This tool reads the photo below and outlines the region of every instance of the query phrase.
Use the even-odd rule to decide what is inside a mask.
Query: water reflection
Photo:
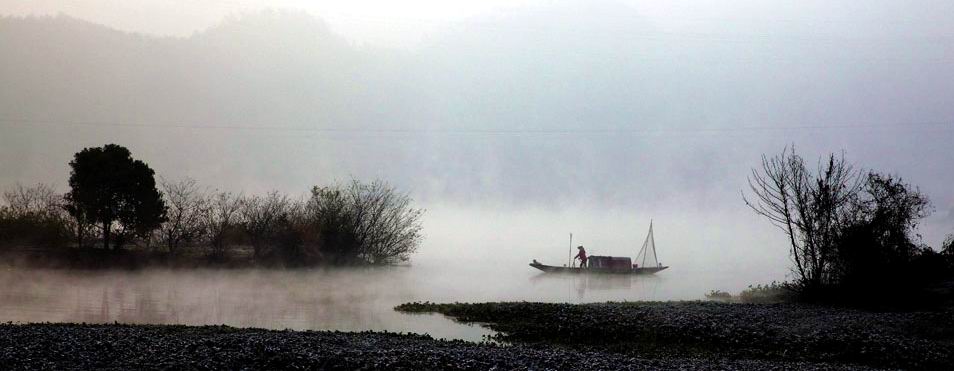
[[[0,268],[0,321],[31,322],[145,323],[202,325],[211,324],[279,329],[360,331],[366,330],[425,333],[437,338],[479,340],[492,332],[479,326],[463,325],[439,315],[410,315],[393,311],[395,305],[413,301],[454,302],[527,301],[581,303],[586,302],[701,299],[704,293],[726,282],[739,286],[751,280],[728,271],[709,270],[701,271],[674,270],[648,276],[584,275],[542,274],[523,264],[449,264],[435,262],[406,267],[322,270],[189,270],[95,271],[39,270]]]
[[[276,329],[363,331],[367,330],[426,333],[437,338],[479,340],[493,332],[481,327],[459,324],[439,315],[407,315],[392,311],[393,306],[417,298],[410,290],[405,267],[396,269],[315,271],[203,270],[189,271],[151,270],[139,272],[92,272],[6,269],[0,272],[0,280],[6,284],[0,290],[0,320],[18,322],[154,323],[161,324],[224,324],[241,327],[260,327]]]
[[[552,291],[561,286],[565,287],[571,302],[617,301],[634,300],[657,300],[657,290],[660,283],[660,277],[651,275],[620,275],[598,274],[557,274],[539,273],[529,279],[532,285],[540,290]]]

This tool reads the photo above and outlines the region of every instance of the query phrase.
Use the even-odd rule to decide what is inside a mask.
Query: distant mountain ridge
[[[494,19],[465,22],[431,38],[417,51],[355,46],[332,32],[322,21],[302,12],[267,12],[236,17],[188,37],[158,37],[124,32],[70,17],[0,17],[0,184],[42,181],[64,184],[69,157],[84,146],[121,142],[167,177],[191,176],[214,187],[255,191],[277,188],[290,193],[332,179],[381,177],[415,192],[415,197],[481,203],[489,200],[550,206],[568,202],[610,207],[671,207],[675,202],[693,208],[741,207],[737,196],[748,170],[764,154],[795,142],[807,155],[842,150],[865,166],[900,173],[939,200],[938,210],[951,210],[954,200],[942,191],[954,181],[948,161],[910,163],[912,156],[947,159],[949,138],[898,125],[954,117],[954,71],[932,57],[952,46],[843,44],[839,41],[782,43],[764,35],[748,39],[662,33],[629,8],[608,5],[510,14]],[[844,128],[857,123],[886,129],[865,130]],[[869,58],[880,53],[895,57],[884,61]]]
[[[336,103],[362,93],[354,88],[355,77],[367,75],[355,70],[368,61],[316,19],[300,15],[264,13],[226,22],[188,38],[160,38],[122,32],[68,17],[0,19],[0,46],[7,57],[1,67],[0,82],[7,87],[0,110],[7,116],[63,120],[108,121],[183,122],[191,124],[251,122],[268,125],[302,124],[303,119],[294,114],[309,115],[309,125],[327,118],[339,124],[348,120],[328,114],[337,110]],[[262,100],[283,94],[283,99],[302,99],[297,102]],[[275,104],[305,112],[286,112],[273,108]],[[215,115],[208,115],[209,104],[219,106]]]

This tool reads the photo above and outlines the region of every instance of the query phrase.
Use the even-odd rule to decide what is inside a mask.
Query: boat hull
[[[586,268],[553,266],[547,265],[535,261],[529,264],[532,267],[547,273],[591,274],[605,274],[628,275],[636,275],[653,274],[668,268],[667,266],[653,267],[644,267],[625,269]]]

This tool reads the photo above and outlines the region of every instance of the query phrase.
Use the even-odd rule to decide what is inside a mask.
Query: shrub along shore
[[[152,169],[142,161],[134,159],[128,149],[113,143],[100,147],[86,148],[76,154],[70,164],[69,192],[59,193],[49,185],[17,186],[0,193],[0,251],[31,251],[26,257],[41,255],[53,260],[78,261],[101,258],[100,265],[112,262],[137,265],[180,261],[194,266],[206,262],[216,264],[302,266],[325,265],[388,265],[408,260],[422,241],[421,220],[424,210],[414,208],[409,196],[382,181],[363,182],[355,180],[343,185],[314,186],[306,197],[296,198],[275,191],[262,195],[248,195],[205,189],[190,179],[176,181],[156,180]]]
[[[6,261],[34,266],[99,267],[137,267],[153,265],[196,266],[302,266],[329,265],[386,265],[406,261],[417,248],[422,238],[420,222],[423,210],[413,208],[409,197],[383,182],[362,183],[356,180],[343,186],[314,187],[307,198],[293,198],[274,191],[260,197],[205,190],[189,179],[176,183],[163,182],[161,196],[166,206],[160,222],[152,229],[120,228],[109,232],[110,244],[106,245],[102,224],[85,222],[71,214],[67,198],[43,184],[30,187],[18,186],[4,192],[0,201],[0,254],[10,257]]]
[[[420,221],[422,210],[412,208],[408,197],[382,182],[362,183],[355,180],[345,186],[315,187],[308,198],[297,199],[273,192],[263,196],[250,196],[203,190],[189,179],[178,183],[162,183],[165,190],[161,194],[168,206],[162,221],[152,230],[111,232],[111,243],[108,248],[95,237],[104,234],[102,225],[82,222],[70,214],[64,197],[43,184],[30,187],[18,186],[3,193],[0,202],[0,253],[7,263],[33,267],[130,268],[149,266],[202,267],[353,265],[385,265],[406,261],[421,242]]]

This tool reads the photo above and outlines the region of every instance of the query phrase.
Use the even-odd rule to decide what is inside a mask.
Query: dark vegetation
[[[88,225],[96,225],[100,227],[103,248],[109,250],[114,235],[112,226],[116,225],[114,248],[121,248],[129,238],[142,238],[166,221],[166,207],[163,199],[155,184],[154,171],[141,161],[133,159],[129,150],[114,144],[108,144],[103,147],[87,148],[76,154],[74,160],[70,162],[71,171],[69,182],[71,190],[64,197],[65,202],[64,207],[76,224],[85,226],[77,229],[78,242],[82,243],[83,233]]]
[[[296,331],[274,331],[257,329],[239,329],[222,326],[191,326],[35,324],[22,325],[0,324],[0,362],[4,369],[179,369],[356,370],[649,370],[667,369],[696,370],[746,370],[791,369],[810,370],[855,369],[859,367],[803,362],[770,362],[755,360],[680,358],[657,359],[631,356],[592,349],[581,351],[546,345],[502,345],[435,340],[428,336],[364,332],[360,333]]]
[[[636,357],[657,359],[692,358],[715,362],[719,360],[757,360],[777,362],[818,362],[886,368],[927,369],[951,369],[954,365],[954,314],[950,310],[929,312],[876,312],[793,303],[765,304],[731,304],[711,302],[650,302],[646,303],[600,303],[588,304],[508,303],[452,304],[417,303],[401,304],[396,310],[414,313],[438,312],[464,322],[482,323],[499,332],[499,340],[520,344],[549,344],[582,351],[597,350]]]
[[[736,296],[728,292],[719,290],[713,290],[705,295],[706,299],[722,302],[744,303],[751,304],[767,304],[793,301],[797,297],[794,297],[794,293],[789,284],[776,282],[770,284],[762,285],[763,284],[750,285]]]
[[[743,195],[746,203],[757,213],[765,217],[787,235],[795,280],[785,285],[799,300],[882,307],[901,307],[945,304],[951,298],[949,290],[938,289],[954,278],[954,256],[949,239],[938,251],[921,243],[917,230],[918,222],[932,211],[928,198],[915,187],[895,176],[857,169],[842,156],[832,154],[819,162],[817,169],[811,170],[792,147],[773,157],[763,156],[761,169],[753,169],[749,182],[752,196]]]
[[[133,159],[127,148],[111,144],[103,147],[83,149],[71,162],[70,191],[63,196],[44,183],[29,187],[19,185],[3,193],[0,205],[0,249],[26,263],[93,267],[124,266],[132,267],[151,264],[196,265],[275,265],[286,266],[391,264],[407,260],[420,244],[422,210],[413,208],[409,196],[380,181],[366,183],[354,180],[345,185],[314,187],[307,198],[294,198],[275,192],[253,196],[204,189],[193,180],[155,182],[154,171],[141,161]]]

